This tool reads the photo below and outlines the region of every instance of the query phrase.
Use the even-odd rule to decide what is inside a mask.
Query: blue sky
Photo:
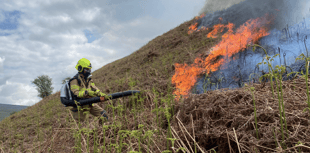
[[[21,12],[17,10],[13,11],[1,11],[0,22],[0,29],[5,30],[12,30],[17,29],[18,24],[18,20],[20,17]]]
[[[149,1],[143,0],[93,0],[88,2],[81,0],[55,0],[51,1],[43,0],[11,0],[7,1],[1,1],[0,10],[0,93],[1,103],[6,104],[25,105],[30,106],[40,101],[35,86],[31,83],[37,76],[46,75],[50,76],[53,81],[54,92],[60,91],[61,82],[65,77],[76,75],[75,65],[79,59],[86,58],[90,60],[93,66],[93,71],[107,64],[124,57],[134,52],[153,39],[189,20],[198,15],[205,4],[205,0],[168,0],[170,1],[158,0]]]

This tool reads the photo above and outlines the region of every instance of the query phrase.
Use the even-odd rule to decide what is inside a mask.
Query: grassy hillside
[[[79,124],[73,120],[69,110],[61,104],[58,92],[45,98],[38,103],[7,118],[0,122],[0,152],[86,152],[163,152],[237,152],[241,150],[245,152],[272,152],[280,149],[281,144],[284,149],[289,148],[293,151],[309,151],[310,133],[308,126],[310,125],[308,112],[302,112],[307,106],[305,79],[301,78],[282,83],[287,123],[287,131],[284,139],[282,122],[278,107],[281,97],[277,94],[276,85],[268,83],[249,85],[254,87],[253,94],[248,87],[226,91],[222,90],[211,91],[198,95],[191,94],[189,98],[176,103],[173,98],[172,93],[174,87],[171,83],[171,78],[174,73],[174,63],[181,63],[192,64],[195,58],[199,55],[206,57],[209,49],[220,41],[220,37],[215,39],[207,38],[206,34],[213,28],[188,35],[188,28],[195,19],[184,23],[162,35],[157,37],[135,52],[128,56],[106,65],[93,73],[93,79],[97,86],[105,93],[111,93],[129,90],[142,90],[142,95],[122,98],[98,104],[108,112],[110,120],[101,125],[95,117],[89,116],[86,122]],[[256,101],[257,113],[252,103]],[[270,91],[275,89],[275,97]],[[304,144],[295,147],[298,142]],[[258,131],[255,127],[258,122]]]
[[[130,98],[125,98],[98,104],[108,111],[110,117],[113,121],[122,123],[122,127],[117,129],[137,130],[137,124],[144,124],[146,130],[160,129],[155,123],[155,113],[149,112],[155,109],[154,102],[155,94],[152,89],[156,90],[160,97],[165,97],[168,92],[168,87],[171,78],[174,73],[174,63],[192,63],[197,55],[206,52],[207,49],[215,44],[217,40],[206,38],[207,31],[187,35],[188,27],[193,23],[193,19],[157,37],[135,52],[128,56],[108,64],[92,73],[95,84],[105,93],[111,93],[134,89],[144,91],[140,107],[145,110],[135,117],[133,111],[128,107],[132,107],[132,102],[137,102],[137,100],[130,100]],[[75,141],[74,134],[77,129],[76,125],[69,113],[68,109],[61,104],[59,96],[59,91],[34,105],[11,116],[0,122],[0,151],[7,152],[14,152],[15,150],[23,152],[56,152],[74,152]],[[116,113],[122,113],[126,115],[126,121],[117,114],[113,115],[113,109],[107,105],[112,103],[116,107],[120,105],[128,106],[127,109]],[[162,142],[158,136],[157,147],[152,147],[151,150],[165,150],[165,139],[163,134],[159,133],[164,137]],[[136,140],[131,137],[131,144],[125,139],[130,147],[124,146],[123,152],[128,152],[127,148],[133,148],[137,151]],[[102,138],[102,129],[96,122],[87,125],[97,129],[99,134]],[[107,138],[110,133],[106,133],[106,144],[112,144],[107,142],[116,140]],[[164,106],[164,102],[157,98],[159,103],[157,107]],[[165,133],[166,127],[159,131]],[[95,118],[91,115],[90,122]],[[113,125],[109,121],[106,125]],[[108,129],[113,129],[109,126]]]

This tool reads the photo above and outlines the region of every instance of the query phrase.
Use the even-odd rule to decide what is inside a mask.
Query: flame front
[[[192,24],[189,28],[188,34],[190,34],[197,30],[197,27],[198,23],[194,23],[196,24]]]
[[[197,27],[198,23],[196,21],[201,18],[205,16],[205,14],[201,14],[200,16],[195,17],[195,21],[196,19],[195,23],[190,26],[189,26],[188,30],[189,28],[188,34],[190,34],[197,30]]]
[[[213,30],[207,34],[207,37],[216,38],[218,34],[222,33],[226,29],[228,30],[222,35],[222,39],[212,50],[208,56],[203,60],[199,57],[195,59],[194,63],[190,65],[184,64],[175,63],[175,73],[172,78],[172,82],[176,87],[174,94],[177,101],[181,95],[185,98],[187,97],[190,90],[195,84],[198,76],[204,73],[208,74],[211,72],[217,71],[219,67],[229,61],[230,57],[235,54],[246,49],[248,44],[252,43],[256,43],[259,39],[265,36],[269,35],[267,25],[271,23],[266,17],[254,19],[249,20],[238,28],[235,33],[233,32],[234,24],[229,22],[227,25],[222,24],[218,24],[213,26]],[[197,27],[197,25],[194,26]]]
[[[178,100],[181,94],[182,95],[186,98],[187,98],[187,95],[190,89],[196,82],[197,76],[202,73],[203,69],[200,63],[201,63],[202,60],[200,58],[196,58],[194,64],[192,64],[189,66],[186,64],[180,64],[176,63],[175,66],[175,73],[173,77],[172,78],[172,83],[175,84],[176,84],[177,90],[174,91],[174,93],[177,97],[175,98]]]

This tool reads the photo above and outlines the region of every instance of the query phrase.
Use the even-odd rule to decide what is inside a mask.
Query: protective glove
[[[103,116],[108,120],[107,112],[104,110],[101,112],[102,117]]]
[[[86,90],[84,94],[84,96],[87,96],[88,95],[92,97],[95,97],[96,95],[94,91],[88,91]]]
[[[92,97],[96,97],[96,95],[94,91],[88,91],[88,95]]]
[[[94,89],[92,90],[96,92],[94,93],[97,94],[97,97],[99,92],[100,94],[100,90],[96,90]]]
[[[107,95],[101,92],[98,92],[97,96],[103,97]]]

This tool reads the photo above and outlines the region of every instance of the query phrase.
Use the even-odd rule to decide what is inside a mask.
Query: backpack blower
[[[75,95],[73,93],[70,89],[70,84],[71,78],[68,82],[67,80],[66,83],[61,87],[60,94],[61,103],[66,107],[69,106],[77,107],[74,101],[75,99],[79,104],[80,106],[87,105],[100,102],[100,97],[86,98],[79,98]],[[133,90],[129,90],[129,91],[113,93],[107,95],[107,99],[105,100],[116,99],[122,97],[128,96],[132,95],[136,93],[140,93],[140,91]]]

